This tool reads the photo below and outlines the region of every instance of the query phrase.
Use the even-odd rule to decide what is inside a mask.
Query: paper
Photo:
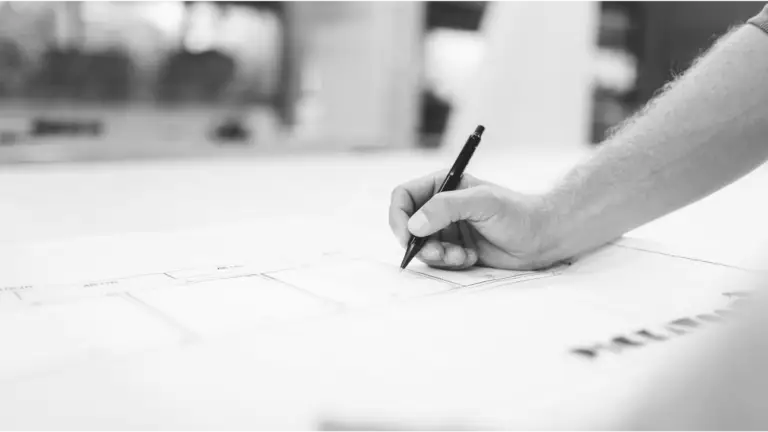
[[[105,358],[135,353],[180,343],[183,336],[175,329],[170,327],[159,318],[119,297],[105,296],[98,298],[86,298],[74,303],[38,306],[0,312],[0,343],[3,353],[0,359],[0,381],[8,381],[34,377],[43,372],[65,369],[88,359]]]
[[[0,360],[0,380],[40,375],[86,359],[118,357],[151,349],[207,342],[223,336],[322,319],[353,310],[387,306],[395,303],[442,294],[464,288],[475,289],[501,281],[509,282],[551,276],[552,272],[522,272],[476,269],[466,272],[453,272],[431,269],[417,263],[402,273],[398,267],[400,250],[389,251],[389,261],[333,249],[334,244],[313,233],[311,244],[326,247],[305,247],[300,250],[281,248],[280,236],[270,237],[269,233],[289,229],[272,222],[273,231],[257,227],[250,231],[232,227],[220,230],[158,234],[146,234],[88,239],[52,244],[34,244],[0,250],[11,271],[0,276],[0,343],[13,350],[13,355]]]
[[[259,276],[226,279],[225,283],[212,284],[209,282],[158,290],[143,291],[132,294],[133,297],[166,315],[200,338],[212,337],[228,333],[246,331],[260,325],[275,325],[283,322],[320,316],[335,312],[333,305],[308,295],[285,285]]]
[[[398,266],[402,251],[396,244],[361,238],[357,247],[332,238],[340,229],[326,229],[331,235],[305,233],[295,226],[297,241],[282,241],[288,228],[276,223],[258,229],[127,236],[1,249],[0,256],[12,269],[0,278],[0,343],[12,354],[0,357],[0,422],[1,426],[90,428],[126,425],[172,428],[303,428],[325,415],[359,413],[363,418],[385,408],[386,415],[435,416],[450,412],[462,417],[488,418],[508,427],[560,427],[623,394],[617,384],[629,382],[635,371],[652,367],[687,334],[671,334],[659,341],[641,334],[644,329],[656,336],[675,320],[694,319],[702,332],[718,323],[704,323],[699,316],[728,305],[728,296],[742,270],[625,247],[609,246],[566,267],[543,272],[521,272],[480,268],[459,272],[431,269],[416,261],[403,273]],[[30,415],[42,405],[57,407],[43,417]],[[575,349],[592,349],[596,356],[573,354]],[[545,414],[556,407],[563,416],[555,420]],[[589,399],[597,393],[608,399]]]

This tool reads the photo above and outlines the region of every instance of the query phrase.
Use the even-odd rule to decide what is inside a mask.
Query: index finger
[[[389,211],[389,224],[394,234],[402,246],[405,247],[410,237],[410,233],[407,228],[407,224],[410,217],[425,203],[434,196],[444,180],[449,170],[442,170],[407,182],[395,188],[392,193]],[[457,189],[462,189],[481,184],[481,182],[466,173],[462,178]]]

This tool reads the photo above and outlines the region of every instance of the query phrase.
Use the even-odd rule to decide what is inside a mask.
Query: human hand
[[[551,252],[550,226],[551,212],[543,196],[521,194],[465,174],[456,191],[444,192],[435,195],[448,172],[440,171],[398,186],[392,192],[389,214],[390,227],[402,246],[406,247],[411,235],[429,238],[417,257],[430,266],[449,269],[462,269],[477,265],[499,268],[521,270],[544,268],[564,258]]]

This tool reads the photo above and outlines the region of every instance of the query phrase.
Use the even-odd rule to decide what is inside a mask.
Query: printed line
[[[140,307],[145,309],[149,313],[181,333],[182,337],[182,343],[195,343],[201,341],[202,337],[193,331],[187,328],[176,320],[158,309],[137,298],[128,292],[123,292],[123,293],[116,295],[124,298],[136,304]]]
[[[424,273],[419,271],[406,268],[403,270],[415,276],[425,278],[450,285],[452,289],[455,288],[459,288],[463,287],[463,285],[440,277]],[[375,258],[369,259],[362,257],[360,258],[356,258],[355,260],[367,262],[376,264],[381,266],[385,266],[389,269],[391,269],[392,265],[381,261]]]
[[[158,276],[166,273],[160,273],[154,272],[152,273],[148,273],[136,274],[127,276],[123,276],[112,278],[93,280],[85,282],[81,282],[80,284],[96,283],[112,281],[118,281],[116,282],[127,280],[143,277],[150,276]]]
[[[727,264],[705,260],[703,259],[688,257],[660,251],[646,249],[635,246],[630,246],[622,244],[616,243],[609,243],[615,246],[627,249],[640,251],[676,258],[682,259],[690,261],[714,265],[729,268],[750,272],[755,271],[749,269],[734,265]]]
[[[263,274],[254,275],[262,278],[288,287],[310,296],[318,300],[328,303],[337,308],[345,310],[347,307],[345,304],[336,300],[316,294],[303,288],[299,287],[287,282],[276,278],[272,276],[265,273],[261,273]]]
[[[308,262],[302,262],[301,264],[297,264],[293,266],[272,270],[266,271],[258,274],[262,275],[266,275],[278,273],[288,271],[293,271],[307,268],[312,267],[317,265],[316,263]]]
[[[245,278],[249,277],[260,276],[260,273],[250,273],[248,274],[244,274],[238,275],[217,277],[213,277],[205,279],[197,280],[190,280],[188,279],[184,280],[185,284],[189,284],[190,285],[211,282],[241,278]]]

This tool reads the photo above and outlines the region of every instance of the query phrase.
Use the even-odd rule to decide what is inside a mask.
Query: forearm
[[[677,81],[602,145],[601,149],[589,160],[573,169],[546,197],[552,213],[550,239],[546,253],[565,258],[608,242],[630,230],[706,196],[750,172],[768,159],[768,35],[750,25],[745,25],[723,37]]]

